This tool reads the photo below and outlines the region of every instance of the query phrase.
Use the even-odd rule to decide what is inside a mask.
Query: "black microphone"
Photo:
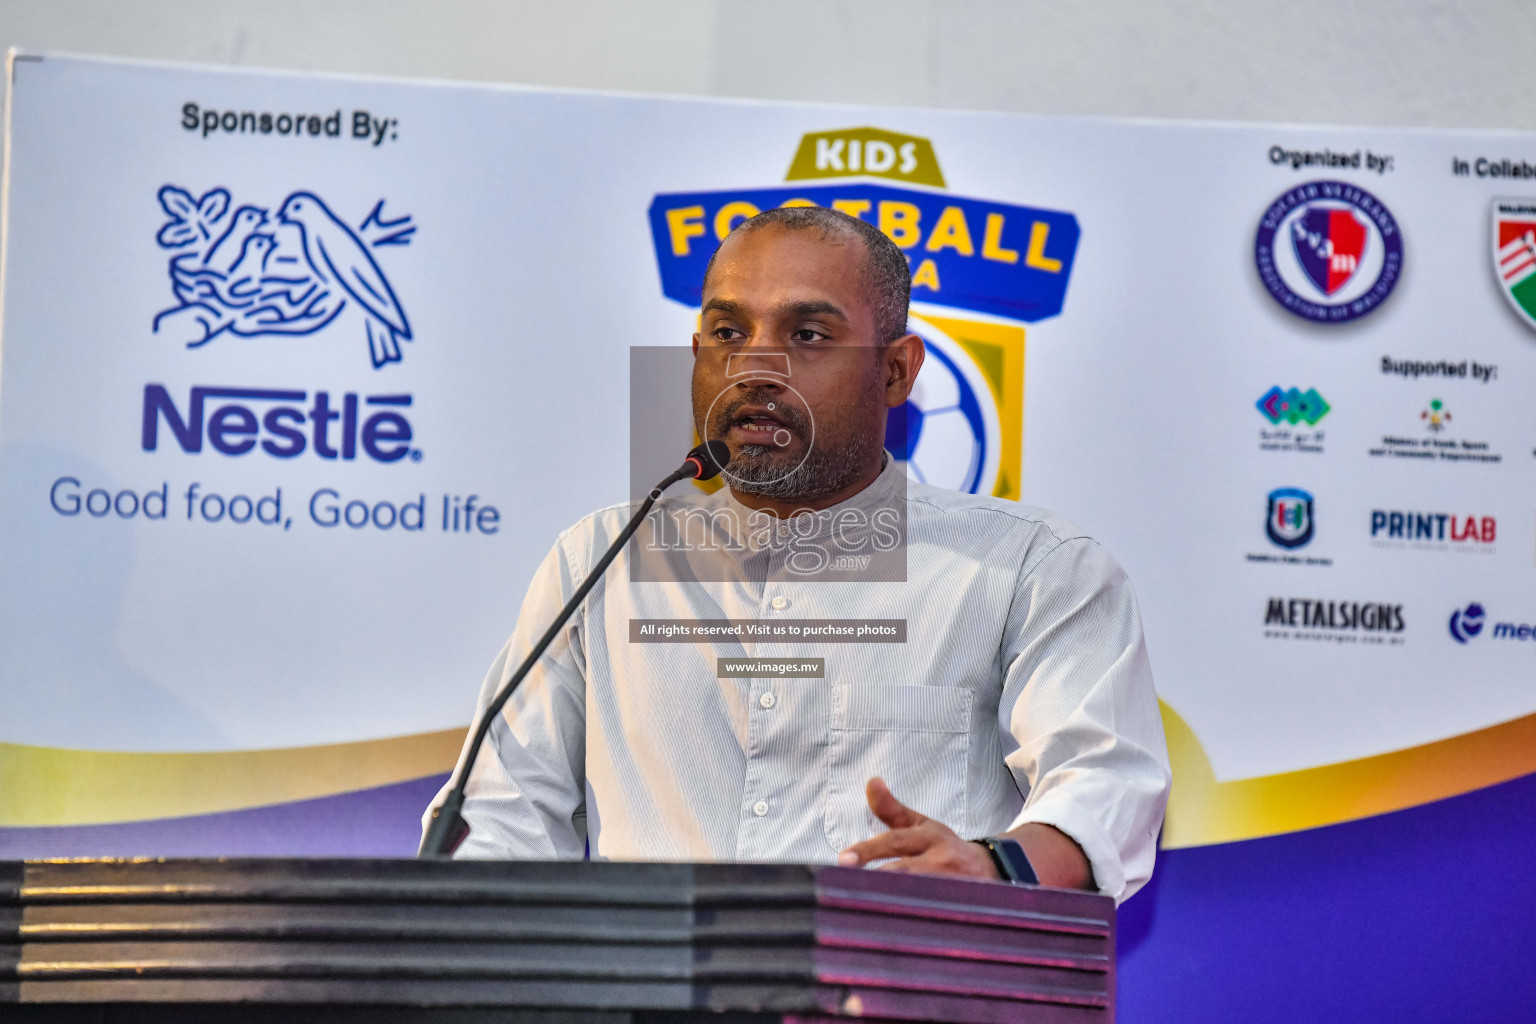
[[[689,452],[681,467],[656,485],[620,534],[610,546],[503,687],[490,702],[481,717],[471,742],[453,779],[453,784],[442,804],[435,808],[418,854],[419,858],[435,858],[451,855],[471,832],[461,813],[468,779],[476,759],[493,723],[512,694],[611,563],[638,529],[654,503],[669,486],[683,479],[710,480],[724,470],[731,458],[729,447],[722,440],[711,440],[699,445]]]

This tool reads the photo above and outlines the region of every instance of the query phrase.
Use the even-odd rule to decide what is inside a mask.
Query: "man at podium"
[[[907,329],[910,264],[893,242],[868,223],[828,209],[772,209],[742,223],[726,238],[706,271],[691,381],[696,432],[730,446],[723,489],[657,505],[660,518],[626,547],[529,672],[495,721],[469,776],[462,816],[471,828],[456,857],[838,863],[1093,889],[1122,901],[1149,879],[1171,774],[1137,604],[1127,577],[1109,554],[1071,522],[1045,510],[913,482],[886,450],[889,410],[904,406],[924,361],[924,341]],[[592,513],[560,535],[532,581],[515,630],[484,679],[481,714],[630,517],[627,504]],[[806,558],[806,538],[871,539],[873,558]],[[645,623],[735,623],[714,637],[659,643]]]

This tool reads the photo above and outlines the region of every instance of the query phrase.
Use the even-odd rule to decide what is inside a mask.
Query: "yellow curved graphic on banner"
[[[378,787],[449,771],[465,737],[462,728],[319,747],[199,753],[123,753],[47,748],[0,743],[0,827],[36,827],[118,823],[224,812],[280,804]],[[1165,703],[1162,708],[1174,779],[1161,846],[1168,849],[1207,845],[1302,830],[1367,817],[1450,797],[1536,772],[1536,714],[1433,743],[1343,763],[1261,777],[1218,782],[1198,738],[1178,714]]]
[[[197,753],[128,753],[49,748],[0,743],[0,827],[35,827],[116,823],[216,813],[305,800],[393,784],[449,771],[456,761],[466,732],[460,728],[374,740],[312,747]]]
[[[1297,771],[1230,781],[1218,781],[1196,735],[1165,702],[1162,709],[1174,778],[1161,844],[1166,849],[1201,846],[1309,829],[1390,812],[1465,793],[1536,772],[1536,714],[1428,744],[1356,760]]]

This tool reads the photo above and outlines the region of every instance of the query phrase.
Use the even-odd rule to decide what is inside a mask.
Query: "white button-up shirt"
[[[742,554],[724,581],[632,582],[634,543],[620,555],[508,702],[472,772],[463,812],[472,829],[457,857],[503,858],[648,860],[832,862],[840,850],[885,829],[865,804],[864,783],[878,774],[901,801],[969,838],[994,835],[1027,822],[1052,824],[1086,852],[1100,892],[1124,900],[1149,878],[1171,777],[1136,600],[1124,572],[1096,542],[1055,514],[1001,499],[957,493],[904,480],[900,465],[890,459],[876,483],[821,517],[897,502],[905,507],[905,582],[829,582],[786,571],[783,546]],[[594,512],[561,535],[533,578],[516,629],[485,678],[478,703],[483,710],[630,517],[629,504]],[[905,619],[905,643],[768,642],[745,638],[677,643],[632,642],[631,619],[751,620]],[[824,658],[822,678],[720,678],[724,658]],[[680,501],[748,518],[753,514],[724,490]]]

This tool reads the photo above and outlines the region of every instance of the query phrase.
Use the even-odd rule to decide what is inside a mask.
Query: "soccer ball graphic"
[[[959,344],[935,326],[916,316],[909,318],[909,329],[924,339],[927,354],[908,402],[888,413],[886,448],[905,465],[909,479],[968,493],[992,494],[998,474],[1000,435],[998,417],[991,392],[972,359]]]

